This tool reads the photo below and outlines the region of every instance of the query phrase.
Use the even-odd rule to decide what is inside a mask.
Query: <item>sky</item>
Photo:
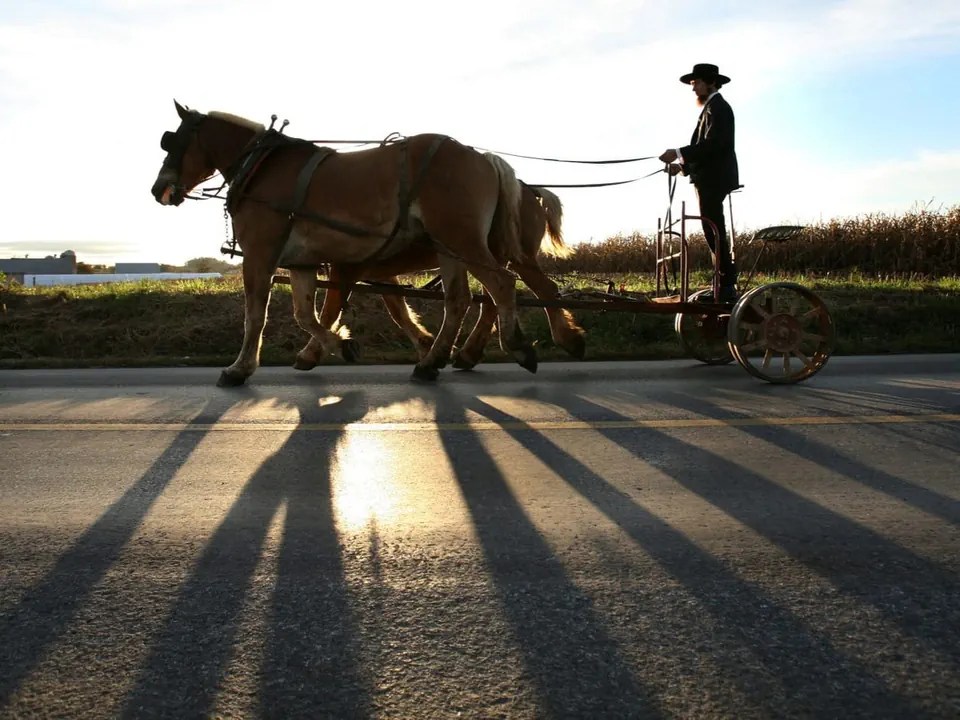
[[[771,3],[728,0],[523,0],[486,0],[482,3],[358,0],[343,3],[246,0],[0,0],[0,257],[40,257],[70,249],[84,262],[149,261],[179,264],[193,257],[218,256],[226,231],[219,201],[160,207],[149,193],[164,156],[159,136],[178,125],[173,99],[200,111],[221,110],[269,124],[271,113],[290,120],[287,134],[308,139],[380,139],[392,133],[438,132],[479,148],[530,155],[591,160],[655,155],[688,142],[699,111],[692,91],[677,80],[697,62],[712,62],[733,80],[722,91],[735,112],[742,191],[734,196],[734,225],[738,231],[782,223],[803,224],[868,214],[945,209],[960,204],[960,3],[955,0],[777,0]],[[555,189],[564,204],[564,230],[568,243],[597,242],[615,234],[652,233],[668,205],[666,175],[613,188]],[[605,166],[555,164],[507,157],[521,179],[532,184],[594,183],[634,178],[658,169],[657,161]],[[693,188],[681,179],[675,202],[696,203]]]

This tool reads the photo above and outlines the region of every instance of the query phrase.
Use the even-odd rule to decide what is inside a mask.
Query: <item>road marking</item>
[[[28,431],[57,432],[66,431],[89,432],[147,432],[160,431],[233,432],[296,431],[327,432],[366,432],[422,431],[572,430],[639,429],[645,428],[670,429],[772,426],[908,424],[945,423],[960,422],[960,414],[918,414],[914,415],[874,415],[828,416],[662,419],[642,420],[587,421],[571,420],[521,422],[521,421],[494,422],[487,420],[460,423],[404,422],[303,423],[251,421],[246,423],[230,422],[212,423],[150,423],[132,422],[110,423],[88,422],[24,423],[0,423],[0,432]]]

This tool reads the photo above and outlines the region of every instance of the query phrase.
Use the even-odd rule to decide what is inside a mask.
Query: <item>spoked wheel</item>
[[[728,328],[730,315],[678,313],[675,320],[675,330],[678,335],[682,347],[687,354],[700,361],[712,365],[721,365],[729,363],[734,359],[728,347]],[[705,289],[692,294],[689,299],[691,301],[712,302],[713,297],[712,289]]]
[[[834,342],[834,326],[829,312],[823,301],[811,291],[795,283],[777,282],[754,288],[741,297],[732,310],[728,332],[729,347],[735,359],[752,375],[773,383],[796,383],[811,377],[825,365],[832,351]]]

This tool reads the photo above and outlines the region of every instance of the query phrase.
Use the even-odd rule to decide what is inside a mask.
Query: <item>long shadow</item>
[[[960,605],[955,601],[960,595],[956,574],[913,553],[884,536],[865,527],[723,457],[652,428],[600,429],[601,433],[641,459],[651,447],[678,461],[674,465],[660,468],[679,483],[769,540],[805,566],[829,580],[838,590],[873,607],[908,634],[960,666]],[[606,411],[606,419],[625,420],[629,419],[577,396],[564,406],[575,417],[595,415],[598,409]],[[686,405],[695,410],[696,402],[687,397]]]
[[[930,514],[940,517],[948,522],[960,525],[960,501],[863,463],[827,444],[812,437],[810,433],[802,434],[783,426],[741,425],[737,430],[761,439],[858,483],[911,505]],[[746,414],[722,408],[710,402],[679,393],[668,393],[663,399],[674,406],[710,417],[746,418]]]
[[[955,396],[960,401],[960,391],[945,391],[941,388],[923,388],[924,396],[931,396],[929,400],[886,393],[859,391],[836,391],[804,387],[803,398],[797,398],[803,407],[833,415],[837,414],[850,415],[852,407],[864,411],[862,415],[895,414],[924,417],[929,414],[954,414],[960,411],[960,406],[948,403]],[[878,423],[870,426],[874,432],[910,438],[929,447],[939,448],[955,454],[960,454],[960,424],[954,422],[925,420],[921,423]],[[723,400],[739,397],[731,392],[718,391],[713,396]],[[678,394],[673,392],[672,396],[659,398],[666,402],[673,402]],[[936,429],[942,437],[934,437],[924,430]],[[822,402],[814,402],[819,398]]]
[[[698,643],[698,652],[714,654],[715,672],[734,685],[773,716],[787,708],[795,716],[842,717],[857,715],[856,709],[868,711],[872,717],[922,717],[926,716],[907,699],[892,692],[881,677],[835,648],[827,638],[821,636],[762,591],[741,578],[655,514],[651,513],[545,436],[531,430],[514,428],[523,421],[476,399],[467,407],[498,424],[591,504],[613,521],[667,572],[681,584],[718,623],[710,629],[716,642]],[[744,649],[757,660],[743,667],[737,666],[738,648]],[[589,415],[609,411],[595,406],[582,414]],[[703,633],[703,628],[690,628],[690,638]],[[601,431],[611,437],[617,431]]]
[[[286,502],[286,517],[279,551],[277,577],[269,614],[265,653],[260,673],[260,715],[267,717],[304,717],[318,710],[335,717],[364,717],[369,694],[360,677],[338,535],[335,525],[330,483],[331,461],[341,432],[297,429],[287,438],[282,447],[256,470],[211,538],[182,590],[127,699],[123,717],[205,717],[211,713],[233,649],[240,614],[273,518]],[[329,421],[335,407],[336,422],[348,423],[362,418],[367,408],[361,392],[348,393],[336,406],[299,408],[300,423]]]
[[[0,621],[0,707],[6,705],[23,680],[36,666],[50,647],[62,636],[93,589],[115,562],[155,502],[207,433],[189,426],[211,424],[224,414],[231,404],[209,402],[173,440],[145,473],[96,520],[59,559],[46,576],[25,593],[15,608]]]
[[[865,414],[891,412],[911,414],[920,414],[926,412],[946,413],[954,410],[943,405],[944,395],[942,390],[931,388],[911,389],[909,396],[860,390],[846,391],[829,391],[817,388],[804,388],[804,403],[813,405],[812,400],[819,399],[824,403],[820,408],[833,412],[849,412],[849,408],[858,408],[869,412]]]
[[[637,682],[619,648],[591,607],[591,600],[574,583],[508,487],[503,476],[475,433],[465,430],[439,432],[480,541],[485,559],[526,669],[536,687],[540,717],[659,717],[663,715],[657,699]],[[436,397],[438,421],[461,424],[466,421],[462,400],[439,386]]]
[[[879,425],[878,429],[885,433],[895,433],[900,437],[908,437],[912,440],[930,447],[946,451],[957,456],[957,465],[960,466],[960,423],[936,422],[925,422],[922,427],[926,430],[936,430],[938,434],[936,438],[929,432],[925,432],[916,425]]]
[[[285,489],[286,517],[278,560],[278,574],[270,612],[267,646],[261,674],[260,712],[262,717],[289,718],[317,716],[320,709],[325,716],[340,718],[365,718],[371,714],[369,682],[362,669],[358,633],[351,610],[345,568],[334,514],[331,478],[332,462],[341,433],[317,432],[298,436],[283,464],[270,473],[282,481]],[[337,405],[337,422],[349,423],[362,419],[368,410],[363,392],[353,391],[346,394]],[[303,414],[300,422],[322,422],[323,408],[316,408],[315,417]]]

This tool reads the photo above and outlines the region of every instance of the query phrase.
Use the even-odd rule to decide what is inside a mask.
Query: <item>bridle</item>
[[[161,135],[160,147],[168,153],[161,168],[173,171],[177,181],[169,185],[172,195],[181,199],[202,199],[201,196],[190,196],[182,180],[182,167],[184,157],[192,139],[196,141],[204,157],[205,163],[210,167],[216,169],[210,150],[200,139],[196,131],[206,118],[206,115],[194,110],[190,110],[176,131],[166,131]]]

